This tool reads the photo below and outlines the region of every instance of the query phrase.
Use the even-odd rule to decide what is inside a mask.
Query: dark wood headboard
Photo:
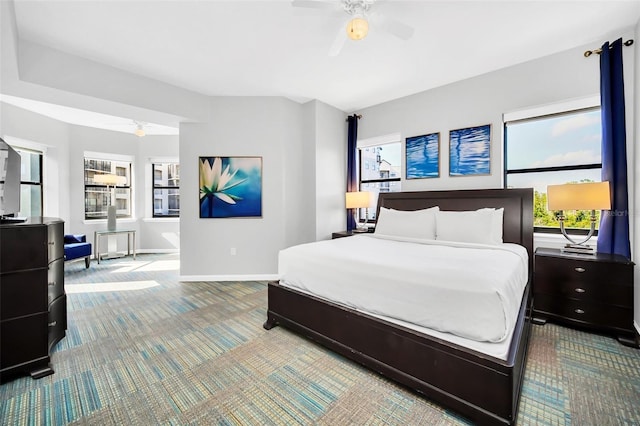
[[[454,211],[473,210],[486,207],[493,208],[504,208],[503,231],[503,242],[520,244],[526,248],[529,254],[529,264],[531,272],[533,256],[533,188],[524,189],[494,189],[472,190],[432,191],[380,193],[378,200],[377,215],[381,206],[397,210],[406,210],[410,211],[437,206],[442,210]]]

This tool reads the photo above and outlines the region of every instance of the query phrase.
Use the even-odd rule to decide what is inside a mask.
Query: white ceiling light
[[[134,132],[135,135],[139,137],[142,137],[146,135],[146,133],[144,129],[143,123],[139,122],[136,121],[136,128]]]
[[[346,27],[347,35],[351,40],[360,40],[366,37],[369,29],[369,25],[365,15],[375,0],[343,0],[342,4],[345,11],[352,16]]]
[[[348,37],[353,40],[360,40],[364,38],[368,33],[369,26],[367,20],[363,17],[357,16],[352,19],[347,23],[347,27],[346,29]]]

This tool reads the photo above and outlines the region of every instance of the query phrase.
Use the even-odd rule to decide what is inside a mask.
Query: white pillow
[[[495,209],[491,208],[485,208],[479,210],[487,210],[493,213],[493,219],[491,229],[492,229],[490,238],[492,242],[490,244],[503,244],[503,222],[504,208]]]
[[[416,238],[433,240],[436,236],[436,222],[435,215],[439,210],[438,206],[430,208],[412,211],[404,211],[385,208],[381,206],[378,216],[374,233],[391,236]]]
[[[436,214],[436,239],[450,241],[486,244],[498,244],[502,243],[502,223],[503,209],[496,210],[487,208],[474,211],[438,211]]]

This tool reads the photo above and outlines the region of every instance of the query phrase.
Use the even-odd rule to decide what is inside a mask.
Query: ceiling
[[[413,37],[405,41],[386,32],[371,19],[369,35],[361,41],[347,41],[338,56],[330,57],[328,53],[336,34],[346,25],[347,15],[340,11],[337,0],[333,10],[293,8],[290,1],[215,1],[123,0],[97,1],[16,0],[14,4],[17,33],[21,39],[157,80],[207,96],[283,96],[299,102],[315,99],[349,112],[575,47],[592,43],[594,48],[618,30],[633,28],[640,19],[640,1],[533,1],[529,0],[491,1],[408,1],[378,0],[370,12],[411,25],[415,30]],[[122,117],[130,123],[132,117]]]

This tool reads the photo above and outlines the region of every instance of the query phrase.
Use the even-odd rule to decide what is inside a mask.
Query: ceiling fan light
[[[134,135],[141,137],[145,136],[146,133],[141,123],[138,123],[136,128],[134,132]]]
[[[348,37],[353,40],[360,40],[366,37],[369,28],[368,23],[366,19],[362,17],[355,17],[349,21],[346,29]]]

